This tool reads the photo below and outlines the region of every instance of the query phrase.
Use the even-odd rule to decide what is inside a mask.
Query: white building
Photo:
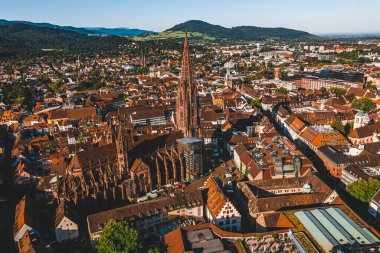
[[[355,115],[355,118],[353,128],[354,129],[361,127],[366,126],[370,120],[370,119],[367,113],[362,113],[364,112],[360,111]]]
[[[55,229],[56,240],[60,242],[62,241],[71,240],[76,238],[79,237],[79,234],[77,222],[77,215],[75,211],[69,207],[65,201],[62,201],[58,206],[56,210]]]
[[[241,216],[239,212],[234,205],[224,193],[218,184],[217,179],[213,177],[209,177],[205,184],[205,188],[208,188],[206,210],[206,216],[209,221],[215,225],[226,231],[240,232],[241,228]]]

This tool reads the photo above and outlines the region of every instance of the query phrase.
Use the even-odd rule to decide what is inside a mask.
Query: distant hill
[[[144,34],[150,34],[155,32],[144,30],[139,29],[121,28],[113,28],[93,27],[95,28],[90,27],[82,28],[84,27],[63,26],[47,23],[36,23],[28,21],[9,21],[4,19],[0,19],[0,25],[9,24],[24,24],[37,27],[54,28],[69,31],[77,32],[83,34],[89,35],[93,34],[102,35],[106,35],[129,36],[134,36]]]
[[[126,38],[117,36],[90,36],[86,34],[56,28],[32,26],[32,25],[16,23],[12,23],[8,24],[0,25],[0,49],[6,48],[6,53],[3,54],[2,50],[0,50],[0,56],[13,55],[25,52],[30,52],[39,53],[34,49],[45,49],[66,50],[82,52],[91,52],[104,50],[109,51],[118,50],[119,45],[127,43],[131,40]]]
[[[38,27],[55,28],[63,30],[72,31],[84,34],[93,34],[95,33],[91,31],[84,28],[80,28],[69,26],[61,26],[48,23],[37,23],[26,21],[10,21],[2,19],[0,19],[0,25],[9,24],[24,24],[32,26]]]
[[[261,40],[271,39],[278,40],[320,40],[324,38],[305,32],[291,29],[283,28],[266,28],[251,26],[241,26],[230,28],[226,28],[222,26],[210,24],[206,22],[198,20],[191,20],[186,22],[179,24],[165,31],[166,32],[195,32],[208,35],[213,37],[222,39],[239,40],[244,40],[248,41]]]
[[[85,28],[95,34],[105,35],[109,35],[128,36],[135,36],[145,34],[152,34],[155,32],[151,31],[143,30],[139,29],[121,28],[105,28],[99,27],[101,28],[95,28],[87,27]]]

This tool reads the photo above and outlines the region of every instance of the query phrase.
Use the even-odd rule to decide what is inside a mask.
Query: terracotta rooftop
[[[99,232],[103,227],[110,219],[119,220],[131,218],[140,218],[150,216],[164,212],[168,212],[179,209],[184,208],[192,208],[198,206],[203,206],[203,200],[201,191],[195,191],[193,192],[186,192],[174,193],[174,196],[168,196],[140,203],[118,208],[103,212],[96,213],[88,216],[87,219],[89,230],[90,233]]]

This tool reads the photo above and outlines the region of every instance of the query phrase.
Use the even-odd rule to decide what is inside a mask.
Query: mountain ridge
[[[152,31],[144,30],[142,29],[121,27],[117,28],[93,27],[82,27],[66,26],[62,26],[44,22],[41,23],[28,21],[11,21],[3,19],[0,19],[0,25],[9,24],[16,24],[14,23],[24,24],[37,27],[53,28],[76,32],[83,34],[90,35],[106,35],[129,36],[133,36],[145,34],[150,34],[155,32]]]
[[[306,32],[287,28],[280,27],[274,28],[269,28],[253,26],[245,26],[245,25],[228,28],[218,25],[211,24],[207,22],[200,20],[191,20],[178,24],[164,31],[166,32],[197,32],[215,37],[224,39],[245,40],[264,40],[268,39],[283,40],[319,40],[324,38]]]
[[[34,54],[40,54],[42,51],[47,49],[52,50],[80,52],[111,52],[118,50],[119,46],[130,42],[131,41],[128,37],[114,36],[95,36],[51,27],[42,27],[19,23],[10,23],[6,24],[0,25],[0,57],[4,57],[17,55],[21,53]]]

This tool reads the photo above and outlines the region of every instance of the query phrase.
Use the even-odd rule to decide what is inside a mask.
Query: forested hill
[[[266,28],[251,26],[241,26],[230,28],[226,28],[222,26],[218,25],[213,25],[203,21],[197,20],[191,20],[177,25],[165,31],[177,32],[179,31],[186,32],[197,32],[208,35],[213,37],[220,38],[235,40],[246,40],[250,41],[259,40],[273,39],[280,40],[318,40],[322,39],[322,38],[303,31],[296,30],[284,28]]]
[[[134,36],[144,34],[150,34],[154,32],[146,30],[138,29],[132,29],[123,27],[119,28],[115,28],[93,27],[84,27],[63,26],[47,23],[38,23],[27,21],[11,21],[3,19],[0,19],[0,25],[13,24],[24,24],[37,27],[54,28],[63,30],[76,32],[89,35],[92,34],[103,35],[107,35],[130,36]]]
[[[0,56],[4,57],[22,52],[33,52],[40,51],[37,49],[43,49],[64,50],[88,52],[89,51],[114,50],[118,48],[122,44],[129,42],[129,39],[117,36],[90,36],[76,32],[53,28],[31,26],[31,25],[16,23],[12,23],[10,24],[0,25],[0,48],[7,48],[6,52],[2,50],[0,52]]]

